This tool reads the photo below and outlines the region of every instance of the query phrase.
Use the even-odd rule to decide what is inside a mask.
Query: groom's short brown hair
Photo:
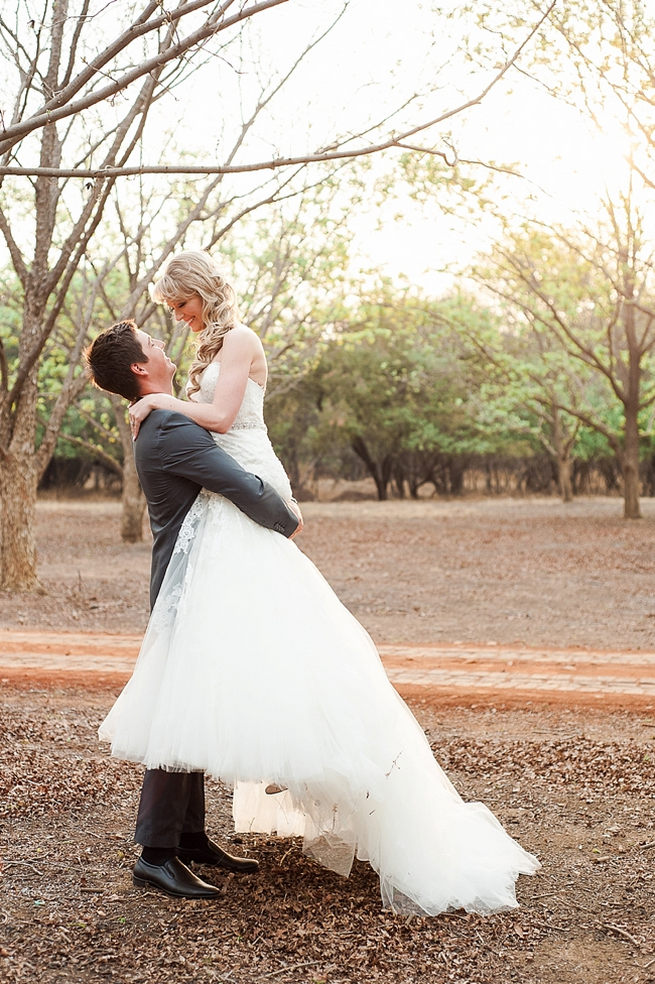
[[[133,363],[146,363],[148,359],[135,333],[136,323],[132,320],[126,320],[115,324],[98,335],[85,352],[86,363],[91,379],[99,388],[122,396],[129,401],[137,400],[140,396],[137,378],[130,368]]]

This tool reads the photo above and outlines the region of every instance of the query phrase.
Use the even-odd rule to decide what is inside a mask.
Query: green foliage
[[[612,441],[615,450],[622,446],[626,409],[632,400],[640,405],[642,423],[655,396],[652,348],[655,339],[651,304],[652,277],[647,263],[642,270],[637,243],[634,248],[629,267],[620,261],[623,244],[620,229],[606,228],[601,221],[595,234],[537,230],[508,236],[493,252],[487,264],[477,269],[477,277],[498,297],[498,309],[506,330],[493,347],[496,358],[504,364],[507,374],[521,379],[535,401],[558,406],[603,435],[603,442]],[[629,290],[639,291],[639,307],[632,307]],[[638,365],[638,389],[632,382]]]
[[[492,436],[487,419],[488,369],[449,320],[454,307],[463,307],[462,319],[475,317],[460,299],[436,302],[407,294],[394,293],[387,284],[374,295],[362,299],[359,306],[334,329],[328,345],[306,386],[315,393],[311,428],[305,433],[305,442],[313,440],[324,448],[328,435],[333,448],[350,446],[361,458],[378,485],[378,495],[385,496],[392,477],[401,487],[407,480],[413,493],[430,476],[438,457],[465,457],[518,443],[506,420]]]

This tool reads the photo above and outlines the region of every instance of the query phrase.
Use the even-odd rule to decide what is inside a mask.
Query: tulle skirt
[[[490,811],[480,803],[464,803],[436,761],[421,728],[389,682],[370,636],[340,602],[320,573],[293,542],[252,522],[226,499],[202,492],[186,519],[151,618],[134,673],[99,730],[101,738],[111,741],[113,755],[155,768],[205,771],[233,785],[235,830],[303,837],[305,852],[340,874],[348,875],[354,857],[368,861],[379,874],[383,903],[396,911],[433,914],[457,908],[483,913],[516,907],[515,882],[520,873],[533,873],[539,862],[508,835]],[[270,783],[286,788],[272,796],[264,791]]]

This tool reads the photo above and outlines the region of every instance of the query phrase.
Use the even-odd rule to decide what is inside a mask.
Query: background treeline
[[[122,495],[121,537],[130,542],[143,538],[145,505],[136,477],[124,404],[89,388],[82,366],[83,350],[100,328],[127,316],[166,341],[182,387],[190,353],[188,336],[151,302],[146,287],[174,251],[203,247],[219,255],[240,299],[242,320],[259,332],[271,361],[267,413],[271,434],[300,494],[313,494],[320,479],[371,479],[378,497],[556,491],[568,502],[578,491],[620,493],[626,519],[640,518],[639,496],[654,492],[655,207],[655,16],[644,0],[583,0],[579,4],[469,2],[416,19],[413,32],[394,32],[393,60],[368,71],[348,18],[362,5],[315,4],[308,20],[276,0],[236,5],[200,0],[164,12],[158,3],[89,4],[84,0],[47,0],[35,14],[14,0],[0,19],[2,110],[0,147],[0,590],[32,590],[38,586],[35,525],[37,487],[67,482],[109,484]],[[565,203],[556,188],[544,188],[528,139],[517,164],[499,159],[472,123],[496,125],[500,104],[511,110],[515,84],[536,108],[547,100],[560,122],[539,143],[552,165],[565,156],[568,186],[592,133],[599,149],[578,201]],[[404,233],[411,210],[434,229],[415,250],[437,276],[409,285],[397,274],[386,281],[365,257],[367,240]],[[346,87],[333,107],[325,98],[325,66],[347,46],[351,53]],[[222,94],[215,111],[194,115],[208,91]],[[595,171],[625,148],[604,184]]]
[[[386,284],[358,297],[349,283],[347,303],[339,292],[346,287],[332,266],[328,272],[341,285],[322,310],[309,296],[322,293],[326,284],[290,283],[276,295],[281,307],[271,319],[272,298],[263,305],[252,289],[243,297],[243,318],[262,332],[271,362],[267,417],[270,434],[302,498],[318,498],[322,479],[345,482],[372,479],[378,499],[476,494],[621,494],[623,487],[621,462],[601,428],[621,431],[621,407],[572,359],[551,351],[552,373],[536,375],[533,339],[521,333],[502,314],[461,293],[433,299]],[[88,488],[120,494],[123,484],[123,466],[132,449],[118,425],[124,409],[88,386],[75,397],[64,418],[54,455],[42,477],[41,488]],[[586,387],[600,427],[590,427],[545,398],[549,387],[573,378],[581,391]],[[70,356],[61,340],[42,364],[40,385],[42,428],[46,425]],[[179,362],[177,385],[181,388],[190,356],[189,341],[160,309],[148,330],[165,338]],[[655,495],[655,443],[644,425],[639,448],[640,493]],[[280,272],[268,251],[252,260],[257,289],[263,287],[267,263]],[[567,451],[558,455],[558,431],[567,436]],[[133,525],[139,525],[143,503],[137,497]],[[304,304],[297,300],[303,286]]]

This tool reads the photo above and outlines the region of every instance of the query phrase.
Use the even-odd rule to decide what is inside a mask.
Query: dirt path
[[[642,710],[655,709],[655,653],[603,651],[584,649],[554,649],[461,644],[381,646],[380,651],[385,668],[393,684],[403,697],[432,706],[479,706],[491,702],[511,705],[528,701],[544,704],[556,703],[566,706],[594,706]],[[115,634],[0,631],[0,681],[33,685],[77,685],[91,690],[125,685],[139,650],[140,636]]]

